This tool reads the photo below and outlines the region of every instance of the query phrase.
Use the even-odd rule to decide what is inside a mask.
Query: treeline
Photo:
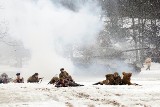
[[[159,51],[160,43],[160,32],[159,34],[160,28],[160,1],[158,0],[100,0],[102,1],[98,1],[103,11],[102,18],[107,17],[106,24],[106,31],[110,33],[107,33],[118,41],[117,42],[121,40],[121,41],[126,40],[126,39],[131,37],[134,42],[134,48],[141,48],[148,47],[154,49],[154,53],[156,50],[156,52]],[[137,50],[135,53],[136,60],[140,60],[143,61],[146,53],[147,54],[149,53],[144,50],[143,49],[141,50]],[[151,55],[153,52],[150,52]],[[160,56],[156,56],[156,57],[160,57]]]

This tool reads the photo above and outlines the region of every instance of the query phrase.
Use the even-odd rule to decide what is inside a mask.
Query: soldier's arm
[[[65,74],[61,74],[60,73],[59,78],[65,78]]]
[[[44,77],[40,78],[38,79],[40,80],[44,78]]]
[[[70,76],[67,71],[65,71],[65,75],[68,76]]]
[[[13,82],[16,83],[17,83],[17,79],[14,79]]]
[[[24,82],[24,78],[22,76],[21,81],[23,84]]]
[[[62,78],[61,75],[62,74],[59,74],[59,78]]]
[[[32,80],[30,76],[27,80],[27,83],[32,82]]]
[[[65,70],[66,75],[69,76],[69,75]]]

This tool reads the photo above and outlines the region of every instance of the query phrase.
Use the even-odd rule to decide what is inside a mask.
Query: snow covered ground
[[[47,81],[40,84],[26,84],[28,83],[20,84],[11,83],[7,84],[0,84],[0,107],[159,107],[160,103],[160,64],[152,64],[151,71],[147,71],[143,68],[141,73],[138,75],[133,77],[132,80],[133,83],[137,83],[143,85],[141,86],[105,86],[106,85],[100,86],[101,85],[96,86],[90,85],[93,83],[100,79],[95,79],[94,78],[93,82],[88,82],[84,81],[78,82],[85,85],[84,87],[72,87],[56,88],[52,85],[47,85]],[[102,78],[99,80],[103,80],[103,78]]]

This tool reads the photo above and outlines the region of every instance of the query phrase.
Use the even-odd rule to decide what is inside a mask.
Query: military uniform
[[[122,80],[118,73],[116,71],[114,74],[114,85],[121,85],[122,84]]]
[[[72,87],[79,86],[83,86],[85,85],[81,85],[76,83],[75,82],[71,76],[72,75],[69,75],[65,70],[64,72],[64,68],[62,68],[60,69],[61,73],[59,75],[59,80],[56,84],[55,86],[58,87]]]
[[[66,80],[74,82],[74,81],[71,75],[70,75],[65,71],[61,71],[60,75],[59,73],[59,78],[62,79],[66,79]]]
[[[114,77],[114,85],[122,85],[122,80],[120,76],[116,76],[118,77]]]
[[[108,83],[108,85],[114,85],[115,81],[114,83],[114,74],[107,74],[106,76],[106,80],[110,81]]]
[[[15,83],[24,83],[24,79],[22,78],[24,77],[20,78],[20,73],[17,73],[16,76],[18,77],[14,80],[12,81]]]
[[[113,74],[107,74],[106,76],[105,74],[106,80],[101,81],[94,84],[92,85],[100,85],[98,84],[103,85],[113,85],[114,83],[114,81]]]
[[[12,82],[17,83],[24,83],[24,79],[23,78],[19,79],[17,78]]]
[[[66,71],[62,71],[59,75],[59,78],[65,79],[69,77],[69,75]]]
[[[39,82],[39,78],[37,78],[33,76],[32,76],[28,78],[27,82],[33,83],[36,82],[38,83]]]
[[[125,85],[132,85],[131,80],[132,73],[127,73],[123,72],[122,74],[123,74],[122,84]]]
[[[0,79],[0,83],[5,83],[3,84],[9,83],[12,79],[7,77],[9,76],[5,73],[3,73],[2,75],[1,73]]]
[[[33,83],[37,83],[43,78],[38,78],[38,73],[35,73],[35,74],[28,78],[27,82]]]
[[[59,78],[57,77],[53,77],[48,84],[54,84],[59,81]]]
[[[108,85],[109,84],[109,80],[105,80],[98,82],[92,85],[100,85],[98,84],[103,85]]]
[[[78,84],[72,81],[69,81],[65,79],[61,79],[57,82],[56,83],[55,87],[72,87],[83,86],[85,85]]]
[[[69,86],[68,81],[65,81],[67,80],[60,78],[62,79],[59,79],[56,83],[55,87],[68,87]]]

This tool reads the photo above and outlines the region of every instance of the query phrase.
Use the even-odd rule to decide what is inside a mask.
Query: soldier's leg
[[[77,86],[85,86],[74,82],[70,82],[69,86],[73,87],[72,86],[74,87]]]
[[[149,67],[148,65],[146,70],[150,69],[149,68]]]
[[[150,64],[148,68],[150,71]]]
[[[98,83],[94,83],[93,85],[100,85],[98,84],[102,85],[104,85],[100,82],[96,82]]]
[[[2,79],[1,81],[0,79],[0,83],[3,83]]]
[[[85,85],[80,85],[82,84],[75,83],[77,87],[78,86],[83,86]]]
[[[55,85],[56,88],[57,86],[57,88],[62,86],[60,85]]]
[[[85,85],[78,84],[76,83],[72,86],[83,86]]]

